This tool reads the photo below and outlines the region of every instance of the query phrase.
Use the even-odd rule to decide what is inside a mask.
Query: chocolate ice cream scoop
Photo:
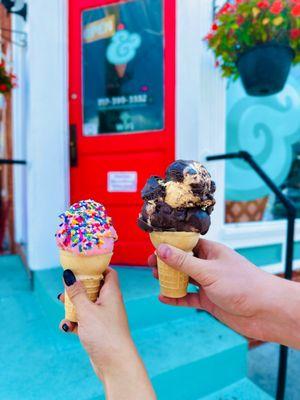
[[[148,232],[157,231],[173,231],[198,232],[204,235],[208,231],[210,224],[210,215],[213,210],[215,202],[213,195],[216,189],[215,184],[211,179],[210,175],[204,166],[195,161],[191,161],[177,160],[168,167],[166,171],[166,180],[156,176],[150,177],[142,191],[142,196],[144,204],[138,220],[138,224],[140,228]]]

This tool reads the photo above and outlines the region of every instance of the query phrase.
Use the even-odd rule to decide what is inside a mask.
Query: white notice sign
[[[135,171],[110,171],[112,172],[108,172],[108,192],[137,192],[137,172]]]

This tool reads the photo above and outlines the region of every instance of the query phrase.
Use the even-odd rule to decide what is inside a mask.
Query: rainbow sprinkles
[[[89,199],[80,201],[72,205],[66,212],[62,213],[59,217],[61,221],[59,228],[55,236],[58,245],[61,249],[82,254],[101,254],[110,253],[112,250],[114,242],[118,239],[117,234],[112,224],[112,219],[107,214],[105,207],[101,204],[93,200]]]

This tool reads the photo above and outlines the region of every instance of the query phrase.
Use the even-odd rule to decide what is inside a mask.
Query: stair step
[[[273,398],[248,379],[246,378],[229,386],[224,389],[204,398],[202,396],[201,400],[274,400]]]
[[[193,400],[210,394],[244,378],[246,374],[246,362],[247,344],[244,339],[205,313],[170,307],[160,304],[157,299],[155,305],[146,301],[157,296],[157,284],[149,271],[121,270],[120,277],[124,292],[124,296],[133,326],[133,337],[146,366],[160,400]],[[103,390],[92,370],[88,358],[75,335],[60,333],[56,328],[56,324],[49,327],[49,316],[58,323],[63,314],[63,308],[56,299],[56,295],[62,288],[60,269],[36,273],[34,293],[24,291],[24,287],[13,282],[14,290],[7,290],[5,294],[0,293],[1,325],[10,329],[0,329],[1,355],[6,361],[5,381],[0,382],[0,398],[19,399],[22,393],[24,400],[40,398],[52,400],[54,393],[57,400],[74,397],[78,400],[104,399]],[[159,317],[151,311],[151,307],[156,307]],[[20,277],[16,270],[13,274],[17,282]],[[135,323],[134,318],[143,319]],[[138,311],[138,303],[142,309]]]
[[[0,279],[0,293],[3,295],[8,295],[16,291],[27,291],[30,289],[30,285],[27,273],[26,274],[25,268],[19,256],[15,255],[9,255],[7,256],[1,256],[0,269],[1,278]]]
[[[49,329],[41,309],[33,293],[19,291],[14,295],[0,296],[0,327],[1,359],[5,361],[5,373],[0,374],[0,399],[18,400],[21,398],[25,400],[34,400],[38,399],[49,400],[62,400],[75,397],[79,400],[89,400],[97,398],[104,392],[92,369],[87,356],[75,335],[67,335],[58,331],[54,334]],[[72,351],[68,350],[69,341],[73,341]]]
[[[159,287],[158,282],[152,277],[152,271],[148,268],[117,268],[130,326],[132,330],[143,328],[164,322],[193,315],[195,311],[190,309],[168,306],[163,304],[158,301]],[[57,294],[63,291],[62,276],[62,269],[59,268],[40,271],[36,271],[34,275],[35,289],[42,306],[46,312],[50,325],[56,329],[56,327],[64,315],[63,305],[57,301]]]
[[[205,313],[197,313],[193,316],[168,322],[135,332],[133,337],[146,366],[160,400],[190,400],[207,395],[245,377],[246,373],[246,362],[247,344],[244,339],[227,328]]]

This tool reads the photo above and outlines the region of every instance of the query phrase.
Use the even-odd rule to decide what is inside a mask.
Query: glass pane
[[[227,90],[227,129],[226,140],[227,152],[242,150],[249,151],[264,170],[282,189],[295,203],[298,209],[298,217],[300,217],[300,67],[294,67],[284,90],[277,95],[266,97],[250,97],[246,95],[240,83],[232,83]],[[245,162],[238,160],[226,162],[226,222],[240,222],[279,219],[285,217],[285,212],[267,187]]]
[[[83,104],[84,120],[83,135],[88,136],[111,133],[134,132],[160,130],[164,128],[164,114],[163,105],[164,101],[163,78],[164,63],[163,58],[163,23],[162,0],[135,0],[114,5],[96,8],[83,12]]]

